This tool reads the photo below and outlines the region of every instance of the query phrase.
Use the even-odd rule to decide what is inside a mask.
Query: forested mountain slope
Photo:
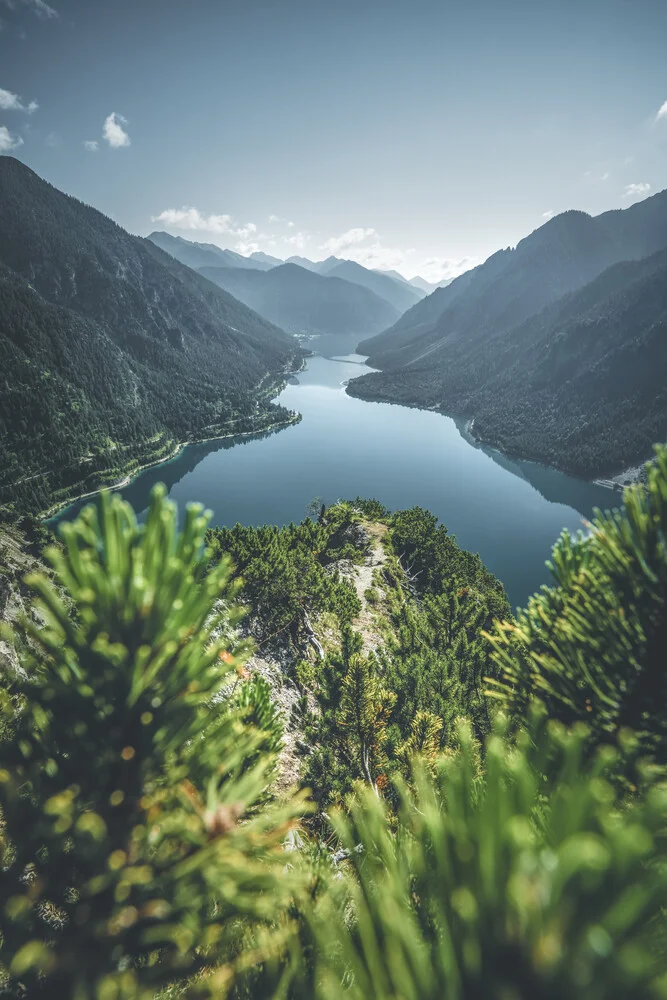
[[[442,307],[438,316],[432,302],[427,317],[423,317],[418,307],[399,321],[401,336],[397,337],[394,329],[360,345],[372,365],[385,369],[413,362],[432,346],[462,339],[474,339],[513,328],[562,296],[581,287],[614,263],[645,257],[667,246],[667,190],[629,208],[592,217],[583,212],[571,211],[560,214],[520,241],[514,249],[499,250],[481,265],[457,279],[449,286],[430,297]]]
[[[296,345],[291,337],[146,240],[135,238],[97,211],[57,191],[16,159],[3,156],[0,160],[0,348],[2,371],[0,386],[0,504],[15,501],[25,508],[40,509],[75,486],[92,488],[100,474],[125,470],[170,451],[175,441],[218,434],[225,427],[242,430],[272,422],[277,416],[264,404],[256,410],[259,384],[276,380],[295,357]]]
[[[385,370],[354,381],[347,391],[357,396],[431,406],[475,417],[475,430],[490,442],[521,456],[538,458],[584,475],[614,472],[646,458],[653,442],[667,435],[663,348],[665,259],[658,251],[667,246],[667,191],[632,208],[591,218],[580,213],[564,213],[525,239],[512,251],[503,251],[417,305],[390,330],[359,347],[370,352],[369,363]]]
[[[235,268],[203,268],[199,272],[267,318],[293,333],[334,334],[360,334],[364,331],[380,330],[397,317],[397,310],[387,301],[361,285],[335,277],[323,276],[294,264],[287,263],[267,271],[244,270]]]

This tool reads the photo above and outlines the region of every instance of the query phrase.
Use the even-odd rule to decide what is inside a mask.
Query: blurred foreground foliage
[[[179,533],[173,506],[156,490],[144,528],[120,499],[105,499],[63,530],[63,546],[48,551],[59,587],[38,574],[29,581],[36,594],[34,614],[2,637],[13,644],[25,673],[3,688],[0,763],[0,986],[5,995],[100,1000],[187,996],[373,1000],[638,1000],[667,997],[667,887],[664,671],[667,630],[667,452],[659,449],[646,486],[631,490],[620,513],[598,516],[587,537],[561,539],[554,549],[555,584],[532,599],[516,621],[488,628],[494,661],[484,721],[429,712],[420,700],[397,755],[406,763],[383,784],[374,779],[385,732],[394,704],[373,674],[374,662],[350,648],[337,723],[363,776],[341,808],[319,818],[329,824],[328,840],[310,838],[302,821],[313,808],[305,793],[272,795],[271,783],[282,726],[263,682],[243,676],[247,645],[240,637],[239,591],[218,534],[215,555],[205,548],[206,516],[191,506]],[[436,558],[414,539],[427,525],[422,515],[399,525],[413,565],[421,561],[428,584],[424,604],[437,602]],[[458,607],[437,606],[444,628],[461,614]],[[447,646],[448,670],[455,670],[456,652]],[[434,541],[448,553],[445,535]]]

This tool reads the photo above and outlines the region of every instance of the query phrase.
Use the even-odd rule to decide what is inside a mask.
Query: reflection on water
[[[596,507],[605,510],[618,507],[622,499],[620,491],[607,488],[586,480],[567,475],[554,469],[533,461],[509,458],[496,449],[474,440],[467,430],[467,420],[454,417],[457,428],[462,435],[472,446],[481,450],[502,468],[531,484],[548,502],[570,506],[580,512],[584,518],[588,518]]]
[[[161,482],[166,486],[169,493],[208,456],[214,453],[231,449],[240,446],[267,439],[280,432],[280,428],[266,431],[213,440],[198,444],[187,445],[175,458],[149,468],[142,472],[120,491],[124,499],[132,505],[136,512],[141,514],[140,521],[145,516],[150,493],[154,485]],[[55,528],[61,521],[74,519],[81,510],[94,499],[89,497],[75,502],[46,521],[51,528]]]
[[[303,519],[309,502],[317,496],[328,504],[342,497],[376,497],[393,510],[419,505],[434,512],[464,547],[478,552],[492,571],[503,580],[511,600],[520,604],[549,577],[545,566],[552,544],[563,528],[575,532],[596,506],[606,507],[618,503],[619,494],[533,463],[513,460],[469,441],[461,424],[438,413],[383,403],[371,403],[345,395],[344,384],[368,370],[354,353],[355,341],[332,337],[307,345],[320,351],[308,360],[308,367],[287,384],[279,398],[282,404],[303,414],[302,421],[279,432],[189,446],[174,460],[143,472],[122,493],[140,513],[146,509],[151,488],[158,480],[166,483],[171,497],[181,505],[196,499],[213,510],[213,524],[283,524]],[[63,516],[70,518],[76,509],[70,508]]]

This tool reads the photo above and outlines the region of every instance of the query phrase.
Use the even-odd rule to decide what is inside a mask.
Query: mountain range
[[[501,251],[414,306],[392,328],[358,345],[370,365],[382,371],[355,379],[347,389],[352,395],[433,407],[474,418],[474,432],[508,452],[545,461],[582,474],[610,474],[649,456],[652,442],[667,438],[667,365],[664,296],[662,292],[667,276],[662,250],[667,246],[667,191],[626,209],[592,217],[582,212],[566,212],[549,221],[513,248]]]
[[[428,407],[468,418],[473,434],[508,453],[535,459],[587,476],[614,474],[649,457],[652,442],[667,439],[667,191],[628,208],[594,217],[573,210],[553,218],[523,240],[425,296],[398,273],[379,272],[333,257],[317,262],[297,257],[286,263],[259,251],[249,256],[157,232],[146,239],[130,235],[102,214],[55,189],[16,159],[0,156],[0,505],[12,501],[35,511],[170,454],[180,442],[262,429],[293,418],[268,400],[301,353],[292,333],[356,334],[374,372],[349,381],[347,392],[360,397]]]
[[[199,270],[205,267],[241,268],[265,271],[291,264],[322,276],[339,278],[364,287],[389,303],[397,314],[394,319],[421,300],[427,292],[436,288],[421,279],[414,279],[418,284],[412,283],[394,271],[377,271],[366,268],[357,263],[332,256],[316,262],[300,256],[293,256],[284,261],[261,252],[255,252],[246,257],[229,250],[224,250],[211,244],[199,244],[161,231],[151,233],[148,238],[187,266]]]
[[[268,319],[292,333],[325,334],[362,334],[380,331],[398,318],[399,312],[388,301],[362,285],[333,276],[324,276],[293,263],[286,263],[266,271],[230,267],[207,267],[199,269],[201,274]]]
[[[271,258],[264,259],[265,255],[255,254],[250,257],[246,257],[231,250],[222,249],[214,244],[205,244],[189,241],[181,237],[175,237],[163,231],[156,231],[147,236],[150,241],[187,266],[195,270],[205,266],[233,267],[266,270],[275,265],[269,262]]]
[[[29,509],[39,509],[75,490],[91,489],[102,478],[161,456],[179,441],[255,429],[288,416],[267,401],[267,395],[299,353],[293,338],[148,240],[132,236],[96,210],[58,191],[13,157],[2,156],[0,166],[0,504],[12,500]]]

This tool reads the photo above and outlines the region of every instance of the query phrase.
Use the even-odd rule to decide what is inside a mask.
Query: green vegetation
[[[595,743],[612,742],[623,732],[633,732],[644,754],[649,754],[661,765],[667,764],[667,717],[664,710],[667,696],[667,678],[664,667],[667,638],[667,449],[661,449],[648,469],[647,485],[626,492],[623,510],[596,516],[590,535],[573,540],[565,533],[554,547],[551,565],[557,585],[534,596],[515,624],[500,626],[492,640],[496,649],[495,661],[502,678],[496,682],[496,691],[509,715],[520,720],[525,717],[530,698],[539,697],[551,717],[569,726],[585,721]]]
[[[347,534],[353,522],[347,505],[337,505],[328,509],[326,517],[318,522],[307,519],[300,524],[279,528],[274,526],[248,527],[238,524],[231,529],[215,528],[208,532],[207,539],[213,563],[224,555],[230,557],[242,581],[242,597],[251,609],[253,637],[260,643],[288,629],[295,636],[309,614],[316,614],[326,609],[334,613],[342,623],[349,623],[361,609],[353,587],[339,575],[334,564],[341,559],[359,557]]]
[[[0,506],[14,502],[21,511],[41,512],[63,499],[113,483],[142,465],[169,457],[179,443],[233,433],[260,431],[289,419],[287,410],[269,402],[298,355],[295,340],[147,241],[129,235],[103,215],[54,189],[13,157],[0,157],[0,435]]]
[[[644,486],[630,490],[621,513],[597,518],[590,537],[560,541],[554,550],[555,584],[537,596],[515,622],[494,623],[509,613],[501,585],[420,508],[391,514],[375,501],[341,502],[297,526],[208,532],[200,508],[190,507],[179,535],[174,508],[157,489],[143,528],[120,498],[106,499],[63,530],[63,544],[46,550],[56,579],[33,573],[34,610],[4,634],[25,673],[3,684],[0,753],[0,974],[5,995],[81,1000],[195,997],[303,1000],[437,1000],[656,1000],[667,997],[667,860],[661,656],[666,618],[667,451],[661,450]],[[285,667],[301,694],[302,785],[312,784],[315,799],[273,784],[290,720],[276,709],[265,680],[245,668],[253,637],[292,649]],[[374,602],[366,606],[352,588],[353,572],[368,571],[372,556]],[[242,563],[245,582],[233,578],[228,550]],[[311,633],[320,635],[321,649],[307,652]],[[245,624],[238,600],[251,604]]]
[[[358,397],[436,408],[451,414],[474,417],[474,435],[509,454],[542,461],[582,476],[595,476],[624,471],[649,457],[653,442],[667,440],[667,355],[664,348],[667,323],[667,196],[664,191],[645,202],[593,218],[579,212],[566,212],[547,222],[512,249],[501,251],[412,308],[389,330],[360,344],[359,350],[370,355],[369,365],[383,370],[351,381],[347,392]]]
[[[1,754],[0,962],[5,975],[50,998],[151,996],[162,986],[195,973],[216,956],[234,957],[244,934],[291,902],[294,880],[284,878],[279,848],[292,818],[304,812],[301,800],[260,808],[276,744],[275,717],[267,710],[265,690],[248,687],[242,698],[229,686],[245,650],[234,635],[238,612],[227,559],[205,574],[203,542],[206,520],[191,506],[181,536],[175,532],[175,512],[156,490],[145,530],[139,529],[130,509],[117,498],[103,501],[99,519],[94,506],[63,530],[64,550],[54,547],[46,553],[77,612],[74,618],[57,589],[42,575],[29,580],[38,595],[39,626],[25,619],[23,640],[15,639],[30,680],[3,697],[4,735]]]

